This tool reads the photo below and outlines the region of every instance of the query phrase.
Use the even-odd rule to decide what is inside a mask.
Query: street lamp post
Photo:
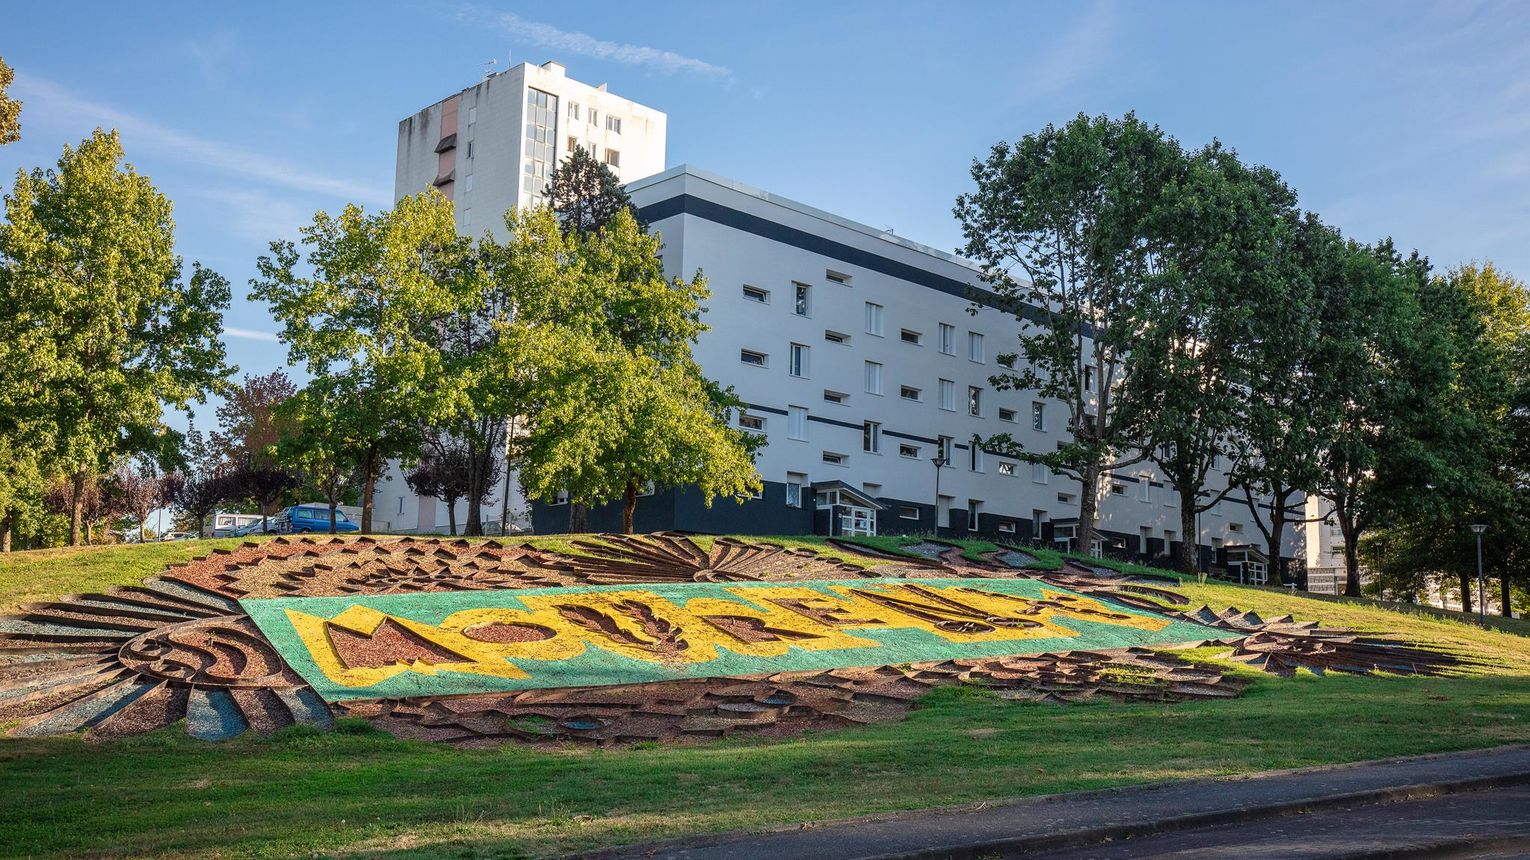
[[[935,481],[934,530],[938,537],[940,527],[939,520],[940,488],[940,479],[941,469],[947,465],[948,461],[943,455],[938,455],[930,460],[935,468]]]
[[[1476,553],[1478,596],[1478,613],[1486,616],[1485,597],[1485,591],[1482,555],[1482,535],[1488,528],[1487,524],[1476,523],[1468,525],[1476,539]]]

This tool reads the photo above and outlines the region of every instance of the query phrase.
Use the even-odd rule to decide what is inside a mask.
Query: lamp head
[[[943,456],[937,456],[931,459],[932,464],[938,469],[942,468],[948,464],[947,459]]]
[[[1473,533],[1480,535],[1486,531],[1488,527],[1488,524],[1479,523],[1469,524],[1469,527]]]

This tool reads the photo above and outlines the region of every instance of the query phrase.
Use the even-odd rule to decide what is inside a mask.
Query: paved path
[[[1221,780],[1198,780],[883,816],[749,834],[732,834],[631,847],[588,855],[603,858],[672,858],[676,860],[738,860],[767,857],[777,860],[867,860],[1020,857],[1136,857],[1182,851],[1174,856],[1215,858],[1427,856],[1416,851],[1464,850],[1465,841],[1495,833],[1507,842],[1483,842],[1483,850],[1499,850],[1500,854],[1459,854],[1455,856],[1520,856],[1501,852],[1530,851],[1530,745],[1292,771]],[[1354,852],[1385,835],[1398,853]],[[1422,821],[1438,831],[1439,840],[1420,839]],[[1300,848],[1310,829],[1310,851]]]

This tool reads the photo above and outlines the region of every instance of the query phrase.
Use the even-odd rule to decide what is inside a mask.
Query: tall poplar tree
[[[219,334],[231,293],[225,279],[195,263],[190,278],[183,278],[182,260],[175,255],[171,203],[129,165],[125,165],[118,135],[98,130],[76,148],[66,147],[56,169],[21,172],[4,202],[6,218],[0,226],[0,337],[7,341],[10,355],[25,355],[29,377],[18,382],[13,372],[5,377],[22,390],[0,393],[0,402],[14,403],[27,420],[45,427],[47,468],[67,476],[72,490],[70,541],[81,543],[85,488],[121,454],[159,451],[174,435],[162,432],[162,407],[183,408],[224,387],[229,372]]]

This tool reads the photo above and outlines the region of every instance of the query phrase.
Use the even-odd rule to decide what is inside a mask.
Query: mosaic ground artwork
[[[1193,643],[1217,636],[1202,625],[1107,603],[1029,579],[860,579],[783,585],[768,583],[710,583],[577,587],[369,596],[245,599],[240,604],[289,665],[327,701],[449,695],[837,669],[942,660]]]
[[[1212,665],[1195,664],[1163,649],[1185,644],[1218,644],[1228,658],[1270,673],[1437,674],[1459,671],[1468,659],[1296,620],[1190,608],[1173,577],[1124,574],[1071,561],[1058,570],[1037,570],[1023,550],[1006,549],[968,560],[959,548],[931,541],[912,559],[841,545],[843,559],[767,543],[667,534],[578,538],[569,554],[522,544],[394,538],[280,538],[215,552],[132,586],[29,604],[0,620],[0,717],[16,736],[84,733],[93,739],[130,735],[179,724],[199,739],[218,740],[300,724],[328,727],[337,715],[362,717],[395,734],[456,744],[675,740],[741,733],[774,734],[900,719],[934,686],[977,683],[1004,699],[1058,701],[1095,699],[1160,702],[1237,696],[1245,683]]]

